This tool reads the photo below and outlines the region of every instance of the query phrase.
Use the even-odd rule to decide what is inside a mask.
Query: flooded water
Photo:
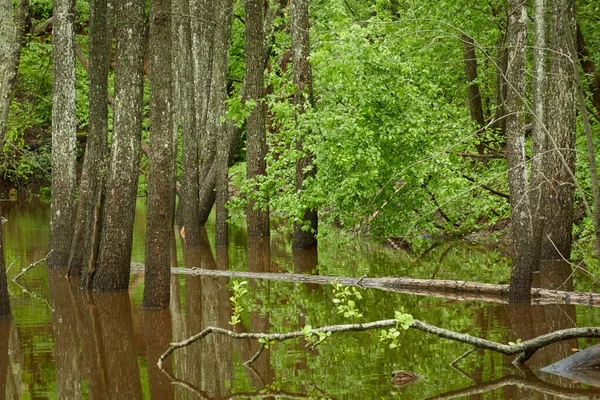
[[[470,347],[410,329],[403,334],[400,346],[393,349],[379,340],[379,332],[336,334],[311,351],[301,339],[274,344],[249,368],[242,365],[259,350],[259,342],[212,335],[174,353],[166,362],[168,375],[159,371],[155,363],[171,342],[182,340],[209,326],[230,328],[232,285],[231,279],[176,275],[172,280],[172,305],[168,311],[142,310],[143,275],[133,275],[128,293],[84,293],[64,278],[65,271],[47,271],[43,263],[27,271],[17,282],[11,281],[22,269],[47,255],[49,208],[45,203],[1,203],[0,208],[7,221],[3,226],[13,321],[0,323],[0,399],[292,399],[544,399],[600,397],[600,389],[538,371],[542,367],[597,342],[586,339],[566,341],[539,351],[528,363],[528,368],[515,369],[508,358],[482,349],[451,366],[450,364]],[[508,280],[508,261],[494,251],[479,246],[453,243],[426,244],[419,257],[331,234],[322,240],[318,255],[313,252],[291,254],[288,228],[281,226],[273,230],[271,241],[247,241],[242,222],[233,224],[230,248],[216,251],[212,245],[187,255],[187,267],[262,272],[290,272],[353,277],[403,276],[446,279],[460,279],[495,283]],[[456,301],[369,289],[360,291],[364,298],[356,303],[365,321],[392,318],[399,307],[426,323],[504,343],[528,339],[557,329],[591,325],[600,320],[600,308],[565,305],[515,307],[504,304]],[[302,284],[248,280],[248,293],[240,299],[242,322],[233,328],[239,332],[289,332],[304,328],[350,322],[337,312],[331,285]],[[136,222],[133,261],[143,263],[144,207],[140,202]],[[411,371],[425,377],[411,384],[394,386],[390,380],[392,370]],[[544,280],[565,281],[559,272],[544,275]],[[185,264],[180,250],[178,260],[180,267]],[[213,230],[209,225],[207,234],[212,242]]]

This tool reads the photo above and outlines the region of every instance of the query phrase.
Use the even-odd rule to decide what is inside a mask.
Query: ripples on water
[[[399,348],[391,349],[379,340],[378,332],[337,334],[310,351],[302,339],[274,344],[248,369],[242,364],[259,350],[259,343],[212,336],[176,352],[166,363],[170,378],[154,365],[169,343],[193,335],[209,325],[229,328],[231,285],[228,278],[174,276],[171,283],[172,303],[169,310],[141,310],[143,276],[132,276],[129,293],[84,293],[64,278],[65,271],[49,271],[42,264],[9,286],[14,319],[11,323],[0,320],[0,399],[84,399],[177,399],[270,398],[308,398],[363,399],[398,398],[411,399],[434,398],[545,399],[600,396],[596,389],[538,371],[541,367],[596,342],[585,340],[561,342],[537,353],[524,370],[515,369],[508,358],[490,352],[478,351],[451,368],[450,363],[470,347],[411,330],[405,332]],[[331,237],[324,239],[318,252],[292,253],[285,229],[274,229],[271,241],[247,241],[243,228],[233,227],[232,244],[227,251],[216,251],[211,245],[187,254],[187,267],[265,272],[289,272],[344,276],[403,276],[496,282],[508,279],[508,262],[498,253],[471,245],[443,243],[423,252],[423,259],[356,241]],[[481,302],[462,302],[373,290],[362,290],[363,300],[357,303],[366,321],[393,317],[395,310],[401,307],[419,319],[435,325],[505,343],[528,338],[562,328],[591,325],[599,319],[599,309],[563,305],[515,307]],[[239,332],[283,332],[347,321],[334,308],[331,286],[267,281],[250,281],[243,302],[242,323],[233,328]],[[49,208],[45,203],[1,203],[2,214],[10,220],[3,225],[7,266],[12,263],[9,280],[27,265],[47,255]],[[133,261],[143,263],[144,205],[140,203],[137,209]],[[425,378],[403,387],[391,384],[391,370],[410,370]],[[561,270],[543,277],[564,281]],[[179,265],[184,266],[183,254],[179,248]],[[207,239],[213,235],[213,226],[208,226]]]

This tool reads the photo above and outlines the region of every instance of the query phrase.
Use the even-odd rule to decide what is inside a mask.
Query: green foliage
[[[243,297],[248,293],[246,286],[248,281],[235,281],[235,280],[231,282],[233,294],[230,298],[232,304],[233,312],[230,319],[229,324],[233,326],[237,325],[241,320],[241,314],[244,310],[244,308],[240,302]]]
[[[356,300],[362,300],[362,294],[354,287],[345,286],[339,283],[336,278],[336,280],[332,282],[333,289],[332,289],[334,297],[333,302],[336,306],[338,313],[343,315],[344,317],[355,321],[363,317],[363,315],[356,306]]]
[[[395,318],[397,322],[396,327],[391,328],[387,330],[383,329],[380,333],[380,341],[388,341],[390,342],[389,346],[390,350],[399,346],[401,341],[401,332],[409,329],[413,322],[413,316],[410,314],[404,313],[404,309],[400,307],[400,310],[395,310]]]

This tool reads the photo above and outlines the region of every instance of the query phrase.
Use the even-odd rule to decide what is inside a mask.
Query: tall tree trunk
[[[192,41],[194,64],[194,75],[197,117],[196,122],[197,126],[199,149],[199,178],[200,190],[206,190],[207,176],[216,156],[217,148],[217,135],[211,120],[214,116],[215,106],[218,102],[214,97],[214,87],[219,85],[218,78],[219,72],[214,69],[223,61],[217,59],[222,49],[223,43],[222,28],[220,24],[224,22],[221,14],[223,5],[222,1],[204,0],[192,0],[193,10],[199,11],[200,19],[194,22]],[[213,196],[209,208],[212,208],[214,201]],[[203,226],[203,220],[199,221]]]
[[[510,285],[510,302],[529,302],[533,269],[533,259],[531,254],[532,236],[530,220],[529,197],[527,190],[527,170],[525,162],[524,112],[525,90],[525,49],[527,42],[527,14],[524,3],[520,0],[508,0],[508,27],[507,31],[508,53],[508,67],[506,75],[508,87],[507,104],[507,153],[509,186],[510,194],[513,246],[512,267]]]
[[[200,225],[203,226],[208,219],[216,198],[216,166],[213,159],[212,164],[201,166],[203,172],[199,178],[202,182],[200,189],[199,202],[199,215]],[[274,36],[273,32],[275,19],[281,15],[288,0],[278,0],[278,2],[267,10],[264,23],[264,31],[269,33],[265,39],[265,43],[263,59],[264,64],[263,69],[266,69],[269,60],[268,56],[274,40]],[[230,144],[230,166],[231,164],[233,155],[241,136],[241,129],[231,125],[228,129],[234,133],[229,136]],[[201,109],[209,97],[207,94],[205,101],[203,96],[200,102],[197,98],[197,103]],[[205,132],[205,123],[201,122],[198,129],[199,132]],[[244,82],[240,91],[243,97],[245,91],[246,83]],[[202,162],[206,163],[205,156],[201,155]],[[203,21],[210,21],[209,17],[203,18]],[[196,97],[201,92],[196,89]],[[206,110],[202,118],[206,119]],[[199,143],[203,143],[204,139],[200,139]],[[208,75],[210,75],[212,70],[208,70]],[[212,55],[212,47],[210,50]]]
[[[150,139],[152,145],[150,159],[150,171],[148,177],[148,199],[145,262],[145,278],[143,300],[143,306],[147,308],[167,308],[170,300],[170,249],[173,227],[175,166],[172,161],[175,156],[172,133],[172,75],[171,42],[171,0],[153,0],[151,4],[150,33],[150,83],[151,87],[150,110]]]
[[[183,171],[181,197],[180,203],[183,214],[183,222],[185,229],[185,240],[187,245],[200,245],[200,226],[198,205],[199,201],[199,151],[196,119],[198,106],[195,101],[194,75],[195,59],[199,57],[192,52],[192,34],[190,28],[190,4],[190,0],[179,0],[174,3],[176,8],[175,14],[183,16],[177,18],[178,53],[176,66],[179,70],[179,84],[180,90],[179,103],[179,111],[181,115],[181,126],[183,142]]]
[[[551,9],[550,58],[550,73],[552,77],[549,83],[548,129],[553,138],[546,171],[546,176],[548,180],[547,214],[552,220],[552,224],[546,224],[541,256],[543,260],[558,260],[570,258],[572,239],[574,188],[572,173],[575,161],[576,107],[575,88],[571,62],[569,55],[568,35],[566,29],[570,30],[571,37],[575,37],[574,0],[553,0]]]
[[[69,257],[73,235],[74,210],[73,203],[75,198],[76,174],[76,89],[74,13],[76,3],[72,0],[57,0],[54,4],[53,47],[53,95],[52,128],[52,192],[50,234],[50,248],[54,250],[48,259],[47,265],[52,268],[68,266]]]
[[[19,65],[20,56],[29,10],[28,5],[28,0],[21,0],[17,2],[16,9],[13,9],[13,2],[10,0],[1,0],[0,3],[0,144],[4,143],[3,142],[9,110]]]
[[[246,38],[246,86],[245,101],[251,100],[256,103],[248,119],[246,128],[247,136],[247,178],[251,179],[266,175],[266,156],[267,152],[264,96],[265,92],[264,85],[264,70],[265,36],[263,22],[263,0],[246,0],[245,5],[246,22],[245,20]],[[247,218],[247,229],[249,237],[266,237],[270,235],[269,226],[269,209],[263,210],[255,209],[255,201],[251,200],[246,210]]]
[[[531,207],[532,229],[532,251],[534,271],[539,269],[540,262],[542,241],[544,233],[545,217],[545,202],[547,190],[544,171],[545,161],[547,157],[548,141],[545,133],[547,93],[548,87],[546,54],[547,50],[546,30],[548,26],[546,17],[548,12],[547,0],[535,0],[534,7],[534,75],[533,79],[534,101],[534,109],[531,172]]]
[[[69,276],[75,276],[84,275],[84,281],[88,279],[86,267],[92,253],[92,239],[94,227],[94,211],[106,172],[106,168],[108,149],[107,139],[108,133],[108,59],[109,43],[108,39],[107,0],[90,0],[89,63],[88,79],[89,83],[89,122],[85,156],[80,185],[80,190],[75,230],[70,252],[69,265]]]
[[[144,36],[145,32],[144,21],[144,13],[145,1],[133,0],[126,2],[119,2],[117,13],[117,63],[115,75],[115,108],[111,154],[110,171],[107,177],[106,199],[103,214],[103,222],[98,264],[98,269],[92,285],[95,290],[124,290],[128,287],[135,206],[136,201],[142,121]]]
[[[221,0],[217,5],[217,27],[215,35],[212,75],[212,80],[206,127],[207,137],[213,136],[217,138],[216,171],[217,175],[216,186],[216,238],[215,242],[217,246],[226,246],[228,242],[228,225],[227,221],[228,215],[225,205],[228,199],[228,185],[229,145],[227,123],[220,121],[227,109],[227,80],[228,64],[232,22],[233,0]]]
[[[290,0],[290,19],[292,42],[293,78],[296,89],[294,96],[294,103],[299,113],[303,113],[307,104],[312,106],[313,102],[312,79],[311,68],[308,59],[310,53],[309,38],[308,0]],[[294,229],[292,247],[296,249],[306,249],[317,246],[318,217],[315,209],[307,206],[301,221],[294,224]],[[316,176],[316,168],[308,169],[314,162],[314,156],[304,149],[304,137],[298,137],[296,148],[300,154],[305,154],[297,160],[296,167],[295,189],[300,194],[305,188],[304,182],[307,178]],[[303,224],[308,223],[308,230]]]
[[[462,35],[464,64],[465,70],[465,75],[467,82],[467,94],[471,118],[478,126],[480,130],[478,135],[479,141],[476,147],[479,154],[483,154],[485,146],[483,129],[485,124],[482,102],[479,86],[477,82],[478,78],[477,67],[477,61],[473,38],[465,34]]]
[[[4,253],[4,247],[3,243],[1,221],[0,224],[0,319],[3,318],[10,317],[11,313],[9,298],[8,293],[7,280],[5,260]]]

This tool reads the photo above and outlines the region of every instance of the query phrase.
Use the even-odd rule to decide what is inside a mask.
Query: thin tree
[[[483,129],[485,125],[485,121],[482,102],[478,80],[477,61],[475,50],[474,42],[473,38],[465,34],[462,35],[463,49],[463,54],[465,74],[468,86],[467,87],[467,95],[471,120],[477,124],[479,129],[478,133],[479,143],[477,143],[476,148],[479,154],[484,154],[485,145],[483,137]]]
[[[151,142],[150,167],[148,178],[148,199],[145,262],[145,278],[143,298],[143,306],[147,308],[167,308],[170,300],[170,241],[173,228],[173,211],[175,170],[173,160],[175,155],[172,134],[172,93],[171,26],[171,0],[153,0],[151,4],[150,27],[150,138]]]
[[[529,302],[533,270],[531,250],[532,237],[528,189],[527,185],[528,179],[525,161],[524,111],[525,75],[525,49],[527,42],[527,14],[524,1],[519,0],[508,0],[508,26],[507,31],[508,53],[508,66],[506,77],[508,86],[507,105],[507,154],[510,197],[513,246],[512,266],[510,286],[510,302]]]
[[[196,102],[194,73],[197,62],[194,60],[199,57],[192,50],[192,35],[190,27],[190,1],[186,0],[179,0],[174,2],[175,14],[183,16],[178,18],[176,23],[177,41],[177,63],[174,67],[178,69],[178,80],[180,93],[179,98],[179,111],[181,118],[181,127],[183,143],[183,164],[181,197],[180,206],[183,212],[183,222],[185,229],[185,237],[186,245],[200,245],[200,226],[198,205],[199,201],[199,151],[196,118],[200,115],[196,112],[199,108]]]
[[[553,138],[552,152],[548,155],[548,163],[545,173],[548,180],[547,211],[547,217],[552,219],[552,224],[546,224],[541,256],[543,260],[561,260],[570,258],[572,239],[574,189],[573,175],[575,159],[576,111],[576,104],[575,87],[567,37],[575,37],[575,5],[573,0],[554,0],[551,7],[550,32],[550,74],[552,78],[549,83],[548,129]]]
[[[125,290],[128,286],[133,234],[133,227],[137,189],[142,121],[143,87],[144,25],[145,19],[144,10],[145,2],[141,0],[134,0],[126,2],[119,2],[117,12],[117,64],[115,74],[115,109],[111,152],[110,169],[107,178],[106,198],[103,213],[103,220],[97,272],[93,280],[92,287],[96,290]]]
[[[95,209],[101,192],[103,179],[106,175],[108,148],[107,138],[108,134],[108,60],[109,42],[106,0],[90,0],[89,54],[89,68],[88,72],[89,92],[89,105],[88,130],[84,162],[79,189],[79,198],[75,229],[69,260],[69,276],[79,276],[83,274],[83,281],[84,287],[87,280],[87,262],[95,264],[95,260],[91,259]]]
[[[228,242],[228,213],[225,207],[228,197],[228,170],[230,149],[229,145],[227,124],[222,120],[227,109],[227,80],[228,64],[232,22],[233,0],[221,0],[216,6],[217,20],[215,35],[212,74],[212,80],[206,127],[207,136],[213,135],[217,138],[216,169],[217,173],[216,190],[216,238],[215,242],[217,246],[226,246]]]
[[[293,81],[296,88],[294,96],[294,104],[300,114],[304,112],[307,105],[312,107],[313,103],[312,74],[308,58],[310,53],[309,38],[308,0],[290,0],[290,19],[292,42]],[[317,246],[317,239],[318,221],[317,210],[309,206],[304,211],[301,221],[295,222],[292,245],[293,249],[305,249]],[[305,182],[307,178],[316,176],[316,170],[314,166],[314,156],[305,150],[304,141],[304,134],[297,139],[296,150],[303,155],[296,162],[295,190],[300,196],[305,187]]]
[[[9,297],[8,293],[7,280],[6,267],[5,262],[3,240],[2,236],[1,221],[0,224],[0,319],[3,318],[10,317],[11,313]]]
[[[245,102],[251,101],[255,103],[246,125],[247,142],[246,151],[247,167],[247,179],[253,179],[266,174],[266,156],[267,152],[264,96],[265,92],[264,83],[264,58],[265,36],[263,20],[263,0],[247,0],[245,4],[246,60]],[[256,209],[255,201],[251,200],[246,210],[248,237],[266,237],[270,235],[269,226],[269,209]]]
[[[0,145],[3,141],[8,117],[19,64],[20,56],[28,15],[28,0],[22,0],[18,1],[14,9],[12,0],[0,0],[0,30]]]
[[[47,262],[48,267],[67,267],[73,234],[75,189],[76,189],[76,90],[75,50],[75,34],[74,30],[75,16],[75,2],[71,0],[57,0],[54,4],[54,19],[52,40],[53,44],[53,91],[52,124],[52,191],[50,233],[50,248],[54,250]]]

